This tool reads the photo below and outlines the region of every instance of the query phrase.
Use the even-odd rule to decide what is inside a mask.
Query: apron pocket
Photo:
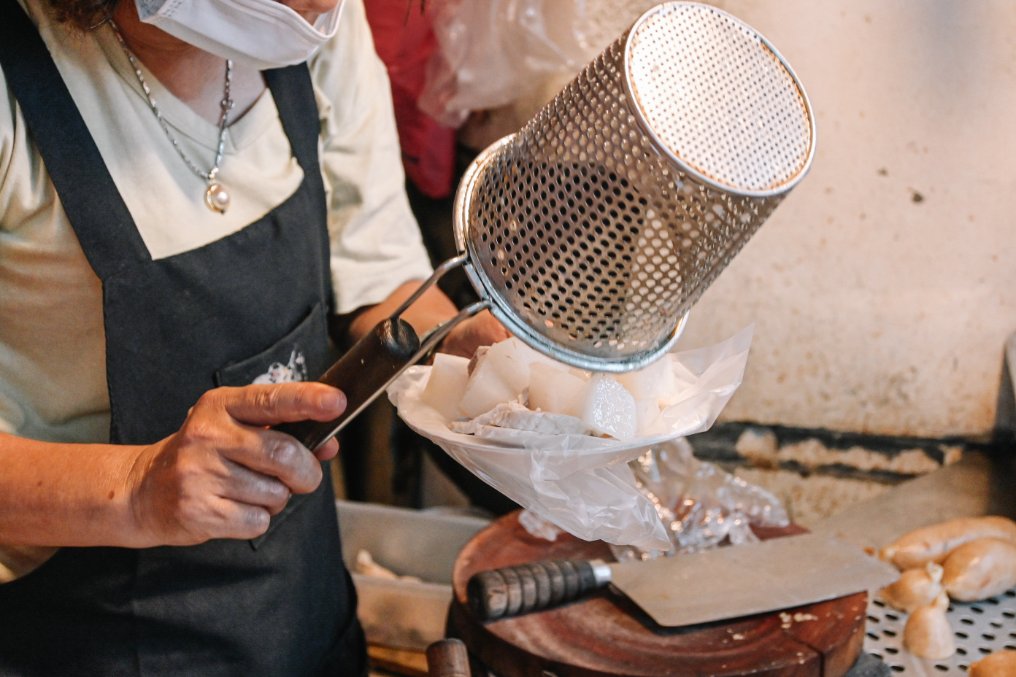
[[[254,355],[229,364],[216,371],[215,378],[217,386],[242,386],[257,383],[277,383],[312,380],[323,374],[330,364],[325,309],[323,304],[317,303],[296,327],[270,347]]]

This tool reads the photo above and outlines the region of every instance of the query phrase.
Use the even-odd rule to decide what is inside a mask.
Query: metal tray
[[[975,603],[951,603],[947,614],[955,639],[957,649],[953,656],[943,660],[928,660],[912,656],[903,646],[903,633],[907,615],[890,607],[880,600],[874,599],[869,603],[864,650],[882,659],[894,673],[918,676],[931,676],[966,675],[970,664],[991,653],[1005,649],[1016,650],[1016,587],[999,596]]]

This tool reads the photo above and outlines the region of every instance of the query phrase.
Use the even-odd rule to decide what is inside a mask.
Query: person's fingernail
[[[324,394],[321,399],[321,403],[323,407],[331,409],[345,408],[346,398],[342,393],[336,391]]]

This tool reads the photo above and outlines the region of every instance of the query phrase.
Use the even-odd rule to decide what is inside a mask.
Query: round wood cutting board
[[[447,635],[463,639],[477,668],[485,668],[500,677],[624,675],[660,677],[670,675],[840,676],[846,673],[860,654],[863,641],[867,596],[864,592],[824,602],[731,620],[679,628],[665,628],[657,625],[629,600],[605,589],[559,608],[482,624],[469,612],[465,589],[470,576],[478,571],[544,559],[589,558],[612,560],[608,546],[602,542],[587,542],[562,533],[554,543],[532,536],[518,522],[518,512],[500,518],[475,536],[458,555],[453,572],[453,600],[449,611]],[[757,531],[761,539],[802,532],[798,527]]]

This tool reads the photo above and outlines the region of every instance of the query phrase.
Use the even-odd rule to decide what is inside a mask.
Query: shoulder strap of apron
[[[308,178],[314,183],[314,187],[323,189],[323,184],[318,157],[318,143],[320,132],[320,123],[318,117],[318,109],[309,68],[306,64],[298,64],[293,66],[263,71],[263,75],[272,94],[286,134],[289,139],[294,154]]]
[[[129,258],[147,260],[150,256],[91,136],[38,31],[16,0],[4,0],[5,20],[0,23],[0,62],[9,86],[22,109],[29,131],[41,154],[68,218],[74,229],[90,264],[100,278],[105,279],[117,271]],[[128,227],[118,228],[112,224],[121,224]],[[100,227],[88,224],[103,224],[108,227]]]
[[[285,131],[292,147],[292,151],[304,172],[304,181],[315,200],[311,208],[317,210],[316,221],[323,230],[319,250],[323,270],[328,279],[323,280],[325,294],[329,307],[334,307],[334,294],[330,278],[330,252],[324,182],[318,152],[321,124],[311,74],[306,63],[262,72],[271,91]]]

